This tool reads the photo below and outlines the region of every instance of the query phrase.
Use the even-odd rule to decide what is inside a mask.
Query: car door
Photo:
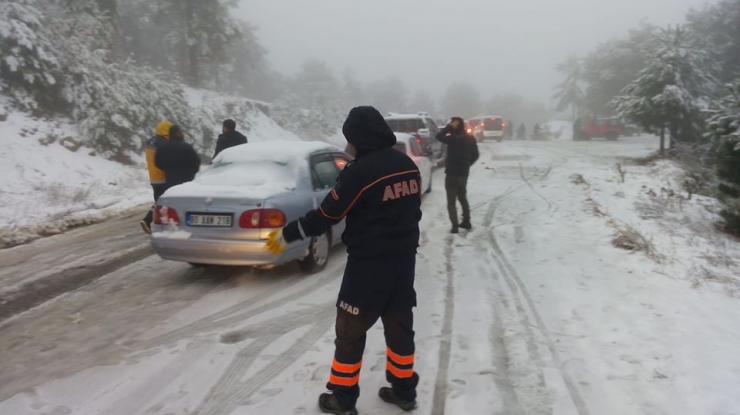
[[[407,144],[409,149],[408,155],[411,157],[419,169],[422,181],[421,185],[422,187],[422,191],[426,190],[431,179],[432,169],[432,163],[430,159],[424,155],[423,149],[421,147],[414,139],[409,139]]]
[[[312,184],[317,197],[313,199],[317,200],[314,210],[324,199],[335,186],[340,172],[350,160],[349,156],[341,153],[330,152],[314,155],[311,159],[311,166]],[[346,227],[344,219],[332,227],[332,243],[336,243],[340,241],[341,235]]]

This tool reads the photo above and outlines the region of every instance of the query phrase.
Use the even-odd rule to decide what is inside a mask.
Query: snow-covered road
[[[642,166],[628,163],[622,157],[644,156],[655,148],[656,139],[642,137],[610,142],[509,142],[481,145],[482,158],[472,171],[469,188],[475,230],[466,234],[449,236],[441,171],[435,172],[434,191],[425,201],[416,284],[419,306],[416,311],[417,369],[421,376],[418,414],[442,415],[493,414],[616,415],[629,414],[740,414],[740,312],[737,243],[712,231],[715,205],[700,196],[674,203],[667,193],[677,170],[670,165]],[[319,414],[315,401],[327,381],[333,346],[334,302],[345,261],[342,247],[335,250],[326,271],[307,277],[291,266],[265,272],[223,268],[198,269],[148,256],[97,279],[82,288],[0,323],[0,414],[173,414],[227,415],[248,414]],[[360,413],[369,415],[399,413],[378,400],[375,390],[384,383],[385,351],[380,323],[369,334],[361,382]],[[651,245],[645,252],[630,253],[612,246],[614,229],[630,225]],[[0,291],[22,279],[7,276],[0,280]],[[100,249],[110,251],[111,243],[97,231]],[[24,266],[33,267],[35,257],[28,253]],[[626,171],[623,181],[615,164]]]

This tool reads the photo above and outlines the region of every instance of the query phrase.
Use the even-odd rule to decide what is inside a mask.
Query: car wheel
[[[308,249],[309,253],[303,260],[298,261],[300,268],[307,273],[314,273],[323,270],[326,266],[328,262],[328,259],[331,246],[331,239],[328,232],[324,234],[313,238],[312,239]]]
[[[205,268],[209,266],[207,264],[195,263],[187,263],[191,266],[195,268]]]
[[[495,140],[499,143],[501,143],[503,140],[503,138],[498,138]]]

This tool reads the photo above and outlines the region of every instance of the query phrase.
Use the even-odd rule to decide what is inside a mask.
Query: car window
[[[423,150],[418,140],[410,140],[411,155],[416,156],[414,157],[419,157],[423,156]]]
[[[312,179],[314,188],[318,190],[323,189],[331,188],[335,186],[339,173],[335,158],[331,156],[320,156],[312,159]]]
[[[396,150],[401,152],[402,153],[407,154],[406,147],[405,143],[401,142],[397,142],[394,146],[393,148]]]
[[[502,130],[502,120],[499,118],[486,118],[484,122],[484,128],[487,130]]]
[[[391,128],[394,132],[415,133],[420,129],[427,128],[424,122],[421,118],[408,118],[404,119],[387,119],[386,121]]]
[[[438,130],[438,128],[436,124],[433,119],[429,118],[426,119],[427,124],[431,130]]]

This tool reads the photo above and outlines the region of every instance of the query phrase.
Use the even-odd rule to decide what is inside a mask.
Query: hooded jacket
[[[339,176],[337,184],[318,208],[286,226],[282,233],[287,242],[320,235],[330,230],[331,226],[346,218],[346,228],[342,238],[350,256],[368,258],[414,254],[419,244],[419,224],[422,214],[420,209],[422,192],[421,176],[414,162],[406,155],[393,149],[397,139],[379,112],[374,107],[357,107],[351,111],[343,127],[345,138],[358,150],[355,161],[347,165]]]
[[[162,121],[157,125],[154,136],[145,142],[145,153],[148,171],[151,184],[166,184],[165,173],[155,165],[155,156],[157,151],[169,138],[169,131],[172,123],[168,121]]]
[[[220,135],[217,140],[216,147],[213,159],[222,151],[229,148],[240,145],[248,143],[247,137],[237,131],[229,131]]]
[[[192,146],[181,138],[176,138],[171,138],[157,150],[155,157],[155,163],[158,168],[165,172],[166,184],[168,188],[187,182],[192,181],[199,170],[201,162],[199,156]]]
[[[437,134],[436,139],[441,142],[447,145],[447,154],[445,166],[445,171],[446,175],[458,177],[468,177],[470,168],[479,158],[479,152],[476,139],[465,132],[464,128],[455,129],[450,125],[448,125]],[[464,121],[457,117],[452,120],[458,120],[462,126]]]

